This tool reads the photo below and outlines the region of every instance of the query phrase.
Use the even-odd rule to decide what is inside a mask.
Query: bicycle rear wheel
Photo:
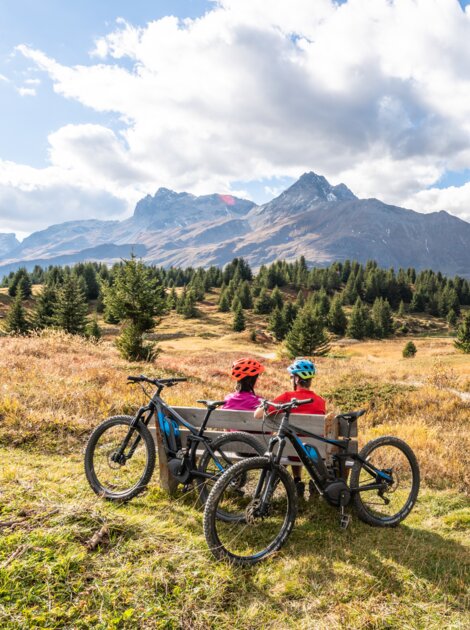
[[[205,504],[208,498],[209,494],[216,482],[227,469],[240,460],[264,455],[266,450],[266,446],[262,444],[255,438],[249,434],[242,432],[230,432],[220,436],[210,443],[214,455],[211,454],[207,447],[204,450],[199,461],[198,469],[201,473],[212,475],[212,478],[199,478],[197,482],[199,493],[199,498],[201,505]],[[232,481],[232,486],[236,486],[241,489],[246,481],[241,475],[237,479]],[[230,515],[219,511],[218,517],[230,519]]]
[[[147,427],[141,421],[134,427],[130,426],[134,419],[130,416],[113,416],[102,423],[94,430],[87,443],[84,460],[86,477],[91,487],[96,494],[112,501],[127,501],[144,491],[154,471],[156,456],[154,441]],[[128,438],[127,446],[122,454],[118,454],[123,443]],[[129,449],[133,449],[132,456]]]
[[[281,548],[292,530],[297,512],[297,494],[293,480],[284,467],[273,465],[267,457],[256,457],[239,462],[228,469],[217,482],[211,492],[207,501],[204,514],[204,531],[207,543],[213,555],[219,560],[225,559],[237,565],[253,565]],[[270,481],[271,494],[263,508],[260,500],[267,488]],[[222,520],[217,515],[221,511],[230,515],[230,519]],[[241,476],[245,481],[242,488],[233,485]]]
[[[420,482],[419,466],[412,449],[403,441],[395,437],[385,436],[371,441],[364,446],[359,455],[369,464],[376,468],[379,472],[375,472],[357,460],[352,470],[350,487],[360,489],[370,484],[384,482],[384,490],[366,490],[354,493],[354,502],[359,518],[370,525],[384,527],[392,527],[398,525],[409,514],[417,499]]]

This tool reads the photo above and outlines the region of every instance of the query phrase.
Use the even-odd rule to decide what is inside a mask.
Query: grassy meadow
[[[328,399],[329,410],[345,410],[366,406],[370,412],[359,421],[359,445],[378,435],[394,434],[408,441],[421,463],[422,487],[417,507],[400,527],[390,530],[372,529],[355,518],[346,533],[338,528],[338,512],[315,497],[303,502],[292,537],[279,554],[249,570],[213,562],[202,535],[202,515],[192,492],[169,499],[159,488],[156,475],[147,492],[125,505],[112,505],[99,500],[88,487],[83,472],[83,449],[91,429],[109,414],[130,413],[144,400],[140,389],[126,385],[126,374],[185,375],[190,381],[167,392],[169,403],[192,406],[197,398],[223,396],[234,386],[228,375],[233,358],[249,355],[264,361],[267,369],[260,379],[258,393],[268,397],[286,389],[288,381],[280,346],[261,334],[257,343],[250,341],[249,330],[263,328],[262,322],[250,313],[245,333],[230,332],[231,315],[218,313],[213,298],[201,305],[201,318],[187,321],[174,314],[164,318],[154,333],[162,352],[153,364],[131,364],[120,358],[113,343],[118,328],[104,324],[104,339],[96,344],[53,331],[28,337],[0,337],[0,628],[316,628],[466,628],[470,626],[470,431],[470,358],[456,352],[445,326],[429,331],[425,320],[413,340],[419,351],[414,359],[401,358],[405,338],[369,342],[336,341],[329,356],[319,359],[315,390]],[[88,551],[88,540],[104,527],[102,543]],[[0,295],[0,312],[7,307],[8,297]]]

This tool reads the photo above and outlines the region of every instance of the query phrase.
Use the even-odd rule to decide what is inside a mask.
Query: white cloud
[[[404,201],[405,207],[410,207],[421,212],[431,212],[445,210],[470,222],[470,182],[458,187],[452,186],[444,189],[432,188],[426,190],[420,191]]]
[[[9,82],[9,79],[5,76],[2,74],[0,74],[0,81],[7,82]]]
[[[119,135],[99,125],[67,125],[49,136],[51,168],[61,174],[62,181],[131,202],[143,192],[153,192],[158,185],[195,192],[230,191],[231,182],[297,175],[312,168],[337,183],[342,180],[359,196],[375,196],[396,204],[412,202],[418,210],[426,204],[454,203],[447,208],[465,217],[464,203],[451,191],[432,194],[428,189],[446,170],[468,169],[470,157],[470,47],[470,12],[463,12],[456,0],[351,0],[339,6],[330,0],[220,0],[209,13],[194,21],[167,17],[137,28],[120,19],[115,30],[96,42],[90,66],[66,66],[39,51],[23,45],[17,49],[51,77],[55,92],[97,111],[118,113],[125,129]],[[44,171],[33,177],[46,177]]]
[[[20,95],[21,96],[36,96],[36,91],[34,88],[26,87],[16,87],[17,91]]]

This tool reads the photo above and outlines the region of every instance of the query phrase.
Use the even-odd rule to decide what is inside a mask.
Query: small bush
[[[412,358],[416,355],[417,351],[417,349],[415,345],[412,341],[408,341],[405,346],[402,352],[402,354],[404,358]]]

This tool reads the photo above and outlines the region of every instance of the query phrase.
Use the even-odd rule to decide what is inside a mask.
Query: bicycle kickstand
[[[340,498],[340,508],[341,512],[340,515],[340,528],[344,530],[346,530],[350,524],[351,520],[351,515],[345,513],[346,498],[343,493],[341,493]]]

